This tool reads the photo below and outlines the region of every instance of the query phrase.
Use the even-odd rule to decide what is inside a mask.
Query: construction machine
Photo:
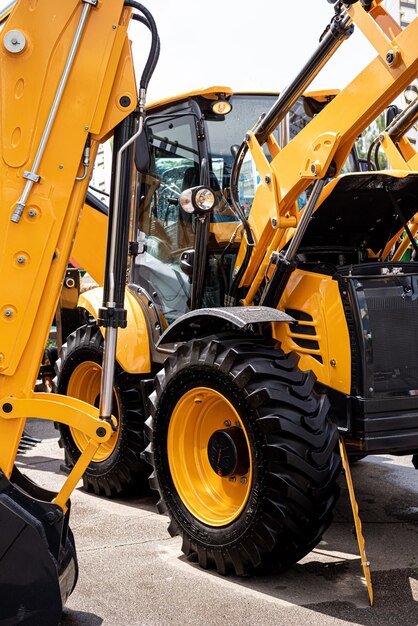
[[[337,442],[355,454],[414,452],[418,446],[418,370],[414,333],[418,274],[415,263],[392,261],[388,245],[415,216],[418,187],[415,152],[402,135],[411,113],[401,113],[381,141],[394,170],[340,173],[359,134],[418,74],[418,20],[402,30],[378,0],[334,2],[334,15],[306,66],[232,151],[234,158],[227,194],[215,183],[222,170],[200,146],[195,111],[185,103],[183,132],[172,138],[170,112],[146,126],[143,117],[147,82],[158,55],[158,38],[152,16],[134,0],[68,0],[64,3],[18,0],[1,34],[0,69],[2,142],[0,168],[1,271],[0,438],[0,615],[3,623],[56,624],[77,576],[74,540],[69,527],[70,495],[86,468],[107,457],[121,435],[117,418],[121,380],[127,386],[124,398],[143,420],[141,398],[149,415],[144,425],[145,459],[154,466],[149,483],[161,493],[158,508],[170,516],[169,531],[182,537],[182,551],[202,566],[242,575],[290,566],[315,546],[331,520],[340,466]],[[87,292],[80,303],[90,318],[80,330],[79,346],[94,345],[102,358],[100,384],[86,403],[76,395],[92,385],[91,367],[98,364],[80,350],[72,355],[79,372],[75,396],[32,392],[58,300],[98,144],[112,134],[114,144],[104,288]],[[378,52],[376,58],[281,149],[273,133],[329,58],[352,31],[355,23]],[[58,495],[36,486],[13,466],[27,415],[57,421],[80,435],[77,460]],[[140,9],[153,33],[153,45],[137,97],[126,27]],[[181,170],[186,190],[177,185],[177,157],[191,162]],[[166,276],[180,284],[175,297],[167,298]],[[96,320],[104,336],[103,343],[90,319]],[[135,375],[135,398],[127,393]]]
[[[0,621],[1,625],[58,626],[63,606],[76,584],[78,570],[74,538],[69,526],[70,494],[102,443],[106,444],[117,426],[112,414],[112,394],[117,328],[126,324],[123,299],[126,258],[117,248],[125,249],[125,227],[129,220],[135,137],[140,135],[143,123],[147,87],[158,57],[159,41],[155,23],[147,9],[134,0],[67,0],[63,2],[19,0],[5,8],[0,39],[1,124],[0,173],[1,222],[0,391]],[[39,366],[59,297],[98,145],[113,135],[115,173],[111,193],[102,321],[107,330],[101,394],[98,407],[70,397],[48,393],[34,393]],[[88,438],[88,444],[58,493],[49,492],[22,475],[14,464],[27,416],[58,421],[76,428]],[[132,18],[145,24],[152,32],[151,50],[137,89],[127,28]]]
[[[160,493],[158,509],[170,516],[169,533],[182,535],[182,551],[205,568],[214,566],[219,573],[243,575],[288,567],[312,549],[330,523],[338,491],[336,481],[340,471],[338,438],[348,473],[345,452],[356,457],[379,453],[408,454],[418,450],[418,364],[415,338],[418,274],[415,263],[401,262],[396,245],[402,232],[413,241],[411,228],[417,208],[418,180],[415,151],[403,133],[416,119],[416,111],[401,111],[374,145],[385,148],[392,169],[380,171],[371,154],[347,174],[344,168],[358,136],[416,77],[418,68],[417,19],[403,30],[377,0],[332,1],[334,13],[314,54],[269,110],[246,132],[244,142],[228,151],[234,156],[226,189],[221,180],[228,166],[206,151],[198,113],[188,99],[182,103],[180,120],[168,108],[148,124],[140,141],[146,158],[137,165],[139,177],[126,300],[127,326],[119,334],[113,402],[114,412],[136,409],[136,449],[141,448],[141,404],[149,414],[144,426],[145,458],[153,467],[149,484]],[[355,24],[376,49],[377,57],[290,140],[279,145],[274,133],[327,61],[352,32]],[[79,303],[90,319],[69,338],[59,369],[58,390],[99,402],[98,383],[93,384],[92,364],[98,381],[103,340],[93,321],[100,320],[101,289],[84,294]],[[88,470],[102,472],[90,486],[104,492],[118,489],[106,483],[105,466],[115,448],[101,449]],[[65,444],[75,460],[88,443],[71,432]],[[116,431],[111,446],[122,440]]]
[[[235,153],[244,134],[253,121],[269,110],[278,97],[278,93],[241,93],[224,86],[214,86],[162,99],[148,105],[145,126],[148,145],[138,152],[139,185],[136,240],[130,250],[137,253],[132,268],[131,283],[140,286],[153,296],[161,316],[161,329],[189,309],[190,274],[185,273],[181,264],[194,246],[194,233],[179,212],[179,198],[183,190],[208,179],[223,199],[217,209],[211,229],[217,239],[216,250],[224,249],[233,235],[236,247],[241,238],[240,222],[229,204],[230,177]],[[143,489],[150,469],[140,458],[145,446],[143,433],[145,410],[140,386],[160,368],[160,360],[143,363],[134,346],[142,347],[138,339],[149,333],[144,327],[144,317],[135,314],[129,321],[124,340],[120,339],[115,376],[113,411],[118,420],[118,429],[82,475],[84,488],[97,494],[111,497]],[[68,268],[57,315],[59,358],[56,364],[58,392],[72,396],[93,404],[98,402],[104,337],[96,322],[96,311],[91,303],[101,297],[100,291],[84,294],[79,301],[80,283],[78,269]],[[72,262],[85,269],[96,282],[102,285],[106,245],[107,213],[106,198],[88,193],[72,250]],[[282,147],[301,130],[339,92],[331,89],[304,93],[294,104],[274,135]],[[87,444],[87,438],[74,429],[59,423],[60,444],[65,450],[65,472],[72,467]],[[201,306],[221,306],[223,299],[220,274],[216,256],[211,256]],[[249,211],[257,187],[252,164],[248,163],[240,183],[241,201]],[[354,147],[346,166],[350,170],[358,169]],[[91,245],[91,232],[95,232],[95,246]]]

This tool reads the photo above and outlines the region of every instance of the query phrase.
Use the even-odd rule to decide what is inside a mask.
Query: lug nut
[[[247,478],[244,476],[243,475],[240,479],[240,483],[242,484],[246,484],[247,482]]]
[[[229,482],[236,482],[236,477],[234,476],[230,476],[228,479]]]
[[[231,425],[231,421],[229,420],[225,420],[224,422],[224,426],[226,427],[230,427]]]

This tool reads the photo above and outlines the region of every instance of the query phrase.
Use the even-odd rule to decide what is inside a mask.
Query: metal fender
[[[123,329],[119,329],[116,356],[118,363],[126,372],[134,374],[143,374],[151,372],[151,363],[149,339],[146,320],[140,304],[130,291],[126,289],[125,294],[125,307],[127,310],[127,327]],[[81,294],[77,305],[87,310],[96,320],[98,316],[98,311],[102,304],[103,287],[99,287]],[[100,330],[104,336],[104,328],[100,326]]]

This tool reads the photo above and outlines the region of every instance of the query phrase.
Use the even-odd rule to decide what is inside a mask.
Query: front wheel
[[[317,544],[331,520],[331,512],[338,493],[336,482],[340,467],[337,445],[338,437],[336,429],[327,419],[328,401],[313,391],[314,375],[297,369],[297,355],[288,354],[252,337],[238,339],[211,339],[196,340],[180,347],[175,355],[166,361],[164,370],[155,379],[156,390],[150,399],[151,416],[146,423],[146,433],[152,441],[145,453],[154,470],[149,484],[160,493],[159,511],[168,513],[170,518],[169,533],[183,536],[182,550],[188,556],[196,558],[203,568],[214,567],[223,575],[231,571],[239,575],[286,568],[301,558]]]

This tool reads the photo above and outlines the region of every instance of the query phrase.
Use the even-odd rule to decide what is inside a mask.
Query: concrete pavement
[[[78,584],[67,604],[61,626],[161,626],[165,625],[192,626],[286,626],[347,624],[413,626],[418,625],[418,475],[411,463],[411,457],[384,457],[369,457],[353,466],[353,477],[360,507],[368,557],[371,561],[376,605],[370,609],[360,565],[347,490],[341,476],[342,493],[336,508],[334,522],[314,551],[284,574],[257,578],[224,578],[215,573],[201,570],[196,564],[188,562],[181,553],[179,539],[170,537],[167,532],[167,518],[156,513],[154,496],[150,492],[143,497],[120,500],[101,499],[77,489],[72,497],[71,525],[75,536],[80,569]],[[65,479],[59,470],[63,455],[57,444],[57,432],[50,423],[28,420],[29,433],[43,438],[42,443],[18,459],[18,468],[44,487],[57,489]]]

